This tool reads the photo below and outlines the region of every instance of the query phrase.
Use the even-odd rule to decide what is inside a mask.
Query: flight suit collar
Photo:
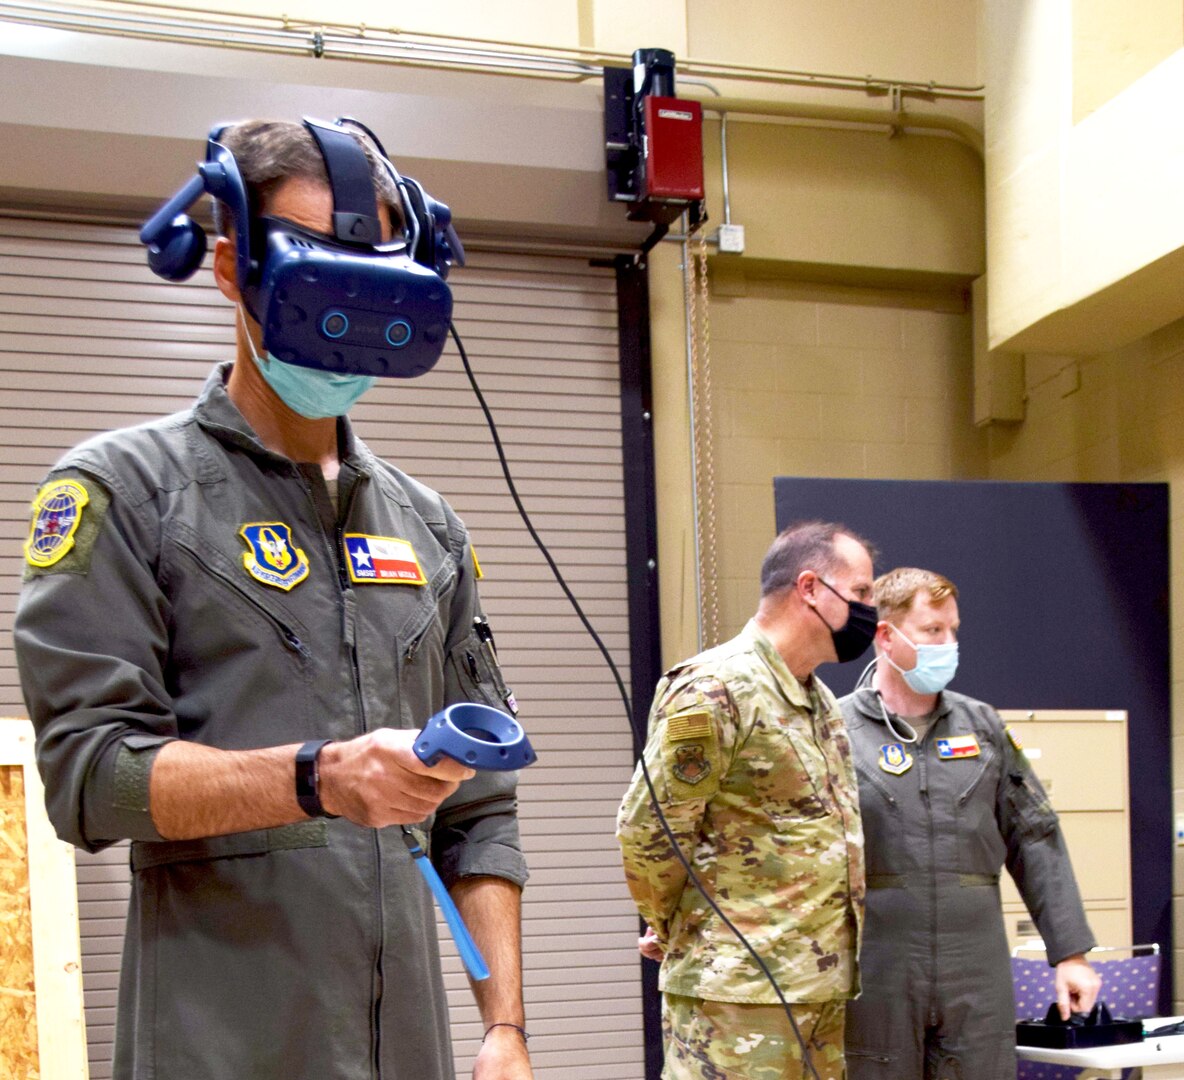
[[[266,447],[230,398],[226,386],[234,363],[229,361],[220,364],[211,372],[196,403],[194,410],[197,422],[213,436],[257,456],[281,462],[290,462],[287,457]],[[340,417],[338,421],[338,437],[339,457],[343,467],[348,467],[362,475],[369,475],[374,471],[375,459],[372,453],[354,434],[348,417]]]
[[[861,717],[882,727],[887,727],[876,694],[869,684],[866,688],[857,689],[852,695],[850,699],[855,710]],[[938,696],[934,712],[934,727],[937,722],[950,714],[953,702],[947,693],[941,692]]]
[[[750,619],[742,632],[749,642],[754,652],[761,657],[773,674],[784,695],[790,703],[804,710],[815,711],[809,686],[803,684],[791,672],[780,654],[771,642],[758,627],[755,621]],[[811,674],[808,683],[813,684],[814,679]]]

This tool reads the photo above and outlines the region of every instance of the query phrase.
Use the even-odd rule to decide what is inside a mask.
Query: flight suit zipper
[[[937,1023],[935,1000],[937,981],[937,967],[938,893],[935,825],[929,786],[927,750],[935,723],[926,733],[918,752],[920,787],[919,792],[926,809],[929,847],[930,927],[929,939],[930,949],[930,970],[928,1024],[933,1025]]]
[[[364,734],[368,729],[356,634],[356,605],[345,556],[344,525],[348,521],[358,486],[364,480],[359,476],[350,487],[346,503],[338,506],[335,525],[331,536],[323,527],[319,530],[325,545],[329,547],[330,564],[336,567],[344,638],[350,657],[359,734]],[[383,862],[378,829],[372,829],[372,849],[374,858],[377,941],[373,965],[371,1033],[373,1077],[382,1080],[383,1075],[381,1056],[382,1037],[380,1017],[384,991],[385,911],[383,881]],[[314,494],[299,468],[294,469],[312,507],[315,520],[321,521]]]

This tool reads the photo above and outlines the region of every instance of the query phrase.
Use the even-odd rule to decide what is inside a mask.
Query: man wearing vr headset
[[[945,689],[957,670],[959,617],[956,586],[940,573],[901,567],[876,579],[876,661],[870,684],[841,699],[858,773],[868,872],[867,919],[860,957],[864,978],[862,996],[849,1006],[847,1020],[848,1073],[852,1080],[1003,1080],[1015,1077],[1015,1007],[998,883],[1002,865],[1012,874],[1057,968],[1056,982],[1061,1015],[1091,1009],[1101,981],[1083,956],[1094,945],[1056,815],[1017,740],[990,706]]]
[[[434,362],[430,347],[406,370],[393,352],[441,332],[442,267],[406,266],[404,296],[432,292],[433,301],[385,312],[365,291],[372,260],[409,257],[383,247],[398,235],[436,228],[448,208],[404,197],[403,179],[358,131],[336,125],[247,122],[215,132],[200,180],[182,193],[181,210],[206,191],[223,201],[212,267],[219,290],[237,307],[236,355],[213,372],[195,406],[182,414],[91,440],[64,456],[35,499],[15,638],[23,688],[34,725],[50,817],[62,838],[91,851],[130,837],[133,878],[117,1020],[115,1076],[133,1079],[199,1077],[305,1080],[454,1080],[433,905],[397,826],[408,825],[441,874],[493,972],[474,988],[486,1033],[473,1071],[476,1080],[529,1080],[520,975],[520,889],[526,878],[516,819],[515,773],[474,772],[447,758],[429,769],[412,752],[416,732],[444,704],[470,699],[504,709],[511,699],[491,653],[475,585],[479,572],[463,525],[438,494],[376,458],[354,434],[344,414],[377,374],[414,374]],[[199,265],[205,242],[174,202],[152,236],[154,268],[182,278]],[[303,281],[328,282],[342,265],[355,285],[328,296],[328,312],[292,311]],[[355,362],[335,339],[381,318],[386,339]],[[275,245],[302,260],[279,296],[270,275]],[[318,319],[319,338],[302,338],[298,315]]]

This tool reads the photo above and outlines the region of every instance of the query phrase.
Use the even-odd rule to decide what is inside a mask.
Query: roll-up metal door
[[[524,897],[525,982],[532,1055],[538,1080],[641,1080],[643,1057],[636,916],[622,880],[613,833],[615,809],[632,769],[631,734],[611,677],[519,521],[501,475],[481,413],[452,347],[428,378],[379,383],[352,411],[359,432],[375,452],[441,491],[467,522],[485,574],[481,592],[540,763],[523,773],[520,789],[522,830],[532,875]],[[0,216],[0,439],[2,443],[0,583],[0,714],[23,715],[12,652],[11,630],[31,495],[47,468],[62,452],[90,434],[185,408],[233,341],[233,311],[216,290],[208,268],[180,287],[151,276],[133,230],[114,226]],[[539,530],[628,680],[629,652],[615,283],[613,274],[577,258],[480,252],[454,274],[455,320],[495,417],[521,493]],[[109,1077],[120,946],[128,891],[126,849],[122,845],[77,861],[92,1080]],[[459,961],[443,926],[445,978],[452,1001],[458,1076],[469,1077],[482,1031]]]

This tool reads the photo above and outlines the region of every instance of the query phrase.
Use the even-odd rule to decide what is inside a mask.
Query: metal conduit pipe
[[[723,114],[739,114],[767,117],[778,117],[844,124],[871,125],[890,128],[894,131],[921,130],[945,131],[955,136],[976,151],[981,158],[985,152],[983,135],[970,123],[946,114],[910,112],[863,107],[839,106],[793,102],[779,102],[721,96],[704,99],[702,103],[703,110]]]
[[[505,74],[573,80],[597,77],[605,64],[628,64],[630,58],[576,46],[544,46],[423,32],[410,33],[394,28],[292,19],[139,0],[122,0],[123,12],[63,2],[17,2],[0,1],[0,19],[74,30],[237,48],[250,48],[324,57],[400,63],[445,69],[491,70]],[[969,100],[980,100],[985,87],[752,66],[686,58],[678,65],[681,74],[874,93],[890,93],[895,101],[907,96]]]

